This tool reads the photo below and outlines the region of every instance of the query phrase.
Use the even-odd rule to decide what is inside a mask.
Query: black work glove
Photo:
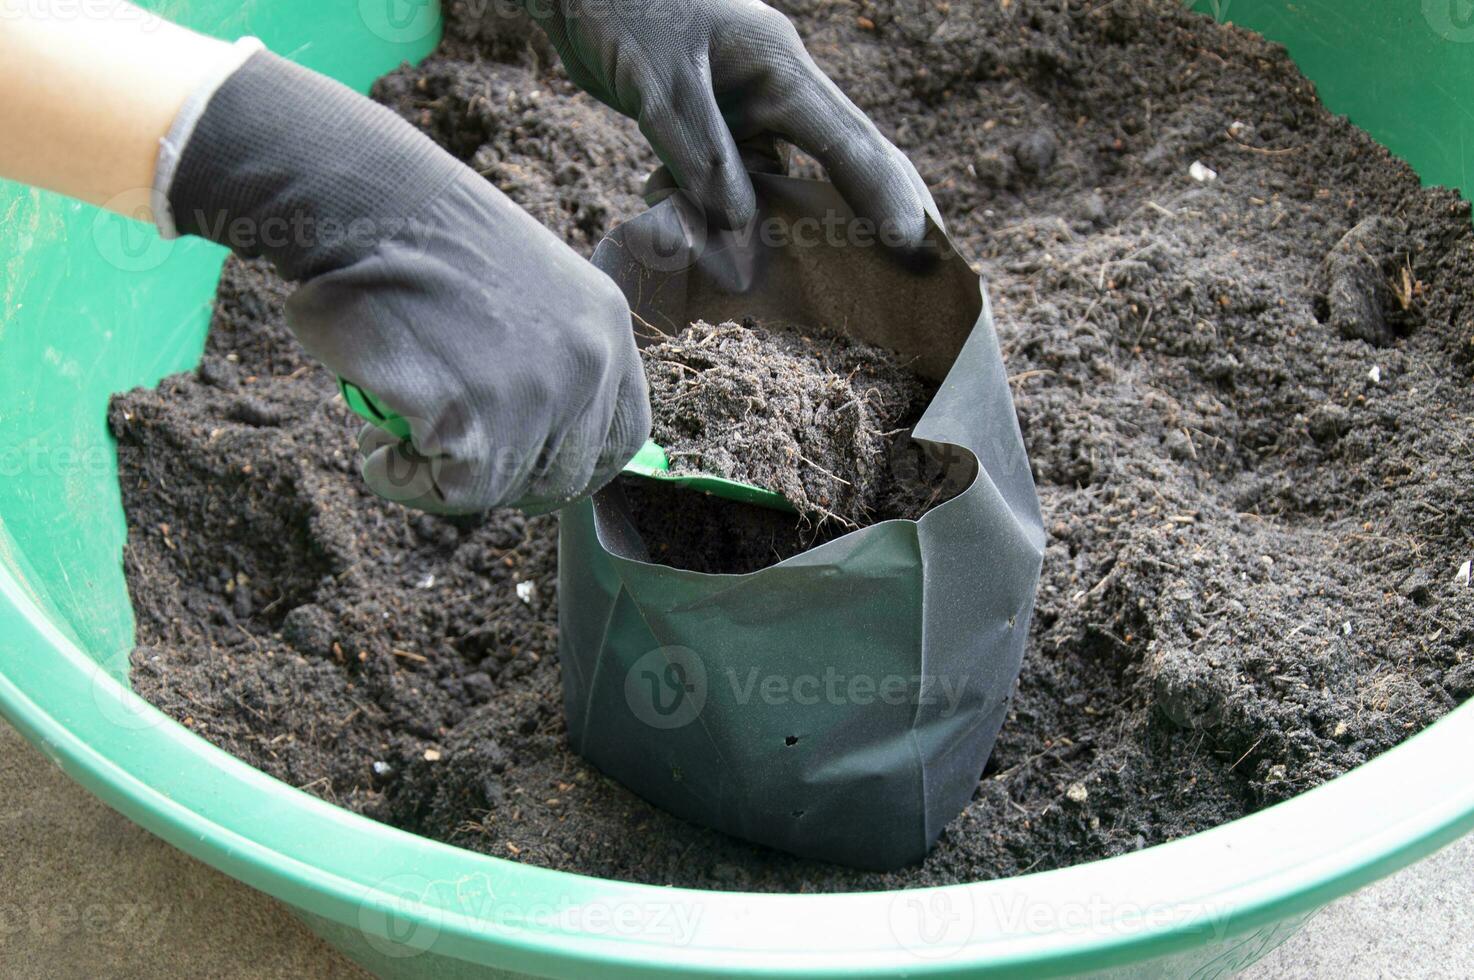
[[[756,0],[525,0],[528,10],[547,33],[574,83],[603,102],[635,120],[679,186],[700,204],[710,220],[726,228],[744,227],[755,212],[755,194],[738,149],[781,138],[815,156],[856,214],[875,221],[880,241],[904,247],[919,244],[925,230],[924,212],[936,209],[913,165],[812,61],[788,17]]]
[[[616,285],[478,175],[388,110],[313,72],[262,51],[249,59],[214,92],[184,144],[167,195],[176,228],[229,246],[243,257],[266,256],[284,276],[302,283],[287,303],[287,322],[309,352],[410,422],[412,447],[370,425],[361,438],[363,477],[376,493],[426,510],[465,513],[507,503],[547,510],[593,492],[609,480],[646,440],[650,424],[647,390],[626,301]]]

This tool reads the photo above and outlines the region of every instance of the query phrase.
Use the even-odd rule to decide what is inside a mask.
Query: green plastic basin
[[[1276,946],[1328,901],[1426,855],[1474,826],[1474,703],[1393,751],[1313,792],[1226,826],[1123,857],[1014,879],[918,891],[830,896],[737,894],[645,887],[548,871],[454,849],[371,822],[279,783],[214,748],[134,696],[125,684],[133,626],[119,559],[125,531],[104,415],[108,395],[192,366],[200,353],[223,250],[194,241],[160,242],[144,229],[52,195],[0,185],[0,712],[76,780],[128,817],[198,858],[296,908],[316,930],[374,972],[391,977],[733,975],[854,976],[892,974],[1203,977],[1232,973]],[[1221,0],[1203,5],[1285,43],[1327,100],[1413,163],[1428,180],[1474,190],[1466,159],[1474,143],[1474,25],[1464,0],[1390,4],[1380,0]],[[397,62],[423,57],[436,42],[437,10],[424,0],[200,0],[153,4],[162,13],[219,35],[257,34],[274,49],[362,88]]]

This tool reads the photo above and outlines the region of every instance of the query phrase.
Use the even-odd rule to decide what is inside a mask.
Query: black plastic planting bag
[[[942,385],[913,435],[966,489],[914,521],[892,520],[858,530],[752,574],[712,575],[670,568],[650,559],[618,484],[562,513],[559,560],[560,651],[567,721],[573,746],[589,761],[645,798],[684,819],[797,854],[865,868],[887,869],[919,860],[973,793],[1006,714],[1021,660],[1044,544],[1037,500],[984,290],[978,277],[934,226],[927,251],[905,259],[880,246],[828,183],[759,175],[760,214],[754,224],[739,232],[710,232],[674,197],[613,231],[593,259],[621,285],[642,321],[673,334],[697,318],[713,323],[745,317],[834,330],[901,353]]]

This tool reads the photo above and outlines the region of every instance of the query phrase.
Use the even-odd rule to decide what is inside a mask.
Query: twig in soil
[[[1280,148],[1270,148],[1253,146],[1241,140],[1230,129],[1225,131],[1225,135],[1237,148],[1266,155],[1283,155],[1297,152],[1304,147],[1299,146]]]
[[[1140,343],[1149,327],[1156,308],[1153,306],[1148,308],[1148,312],[1142,323],[1141,327],[1138,331],[1132,343],[1132,349],[1139,347]]]
[[[397,649],[391,649],[391,653],[397,657],[408,659],[421,663],[429,663],[428,658],[420,654],[408,651]]]
[[[377,718],[384,718],[384,713],[382,709],[376,710],[364,705],[363,703],[355,698],[349,698],[350,702],[356,706],[356,708],[366,715]]]
[[[1244,753],[1227,771],[1231,772],[1262,744],[1264,738],[1262,737],[1247,750]]]
[[[250,641],[253,648],[258,652],[262,649],[258,638],[247,630],[237,622],[234,624],[237,630]]]
[[[681,362],[670,359],[662,358],[657,361],[657,363],[671,366],[689,374],[700,375],[705,371],[697,371],[688,365]],[[705,370],[711,370],[710,368]]]
[[[232,692],[226,692],[236,706],[254,715],[262,722],[269,725],[272,720],[253,707],[246,703],[238,696]],[[180,694],[193,703],[198,704],[182,692]],[[205,706],[199,705],[202,709]]]
[[[945,492],[946,488],[942,486],[936,486],[928,497],[922,508],[923,512],[929,511],[935,506],[942,495]]]
[[[631,313],[632,318],[649,332],[644,334],[636,331],[637,335],[645,337],[652,340],[657,340],[667,338],[668,334],[651,324],[637,313],[632,310]]]
[[[846,486],[852,486],[851,482],[844,479],[838,476],[814,461],[808,458],[802,454],[798,454],[798,458],[832,479]]]

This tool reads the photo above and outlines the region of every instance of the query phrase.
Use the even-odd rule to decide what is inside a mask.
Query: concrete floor
[[[173,980],[179,978],[246,980],[366,980],[367,975],[316,938],[285,907],[176,850],[107,808],[71,780],[0,720],[0,977],[4,980]]]
[[[1396,977],[1423,980],[1466,980],[1474,975],[1474,836],[1470,836],[1419,864],[1328,906],[1292,939],[1240,976],[1241,980],[1391,980]]]
[[[363,980],[368,976],[314,937],[284,907],[161,842],[109,810],[66,777],[0,721],[0,979],[53,980],[211,978],[226,980]],[[1419,865],[1329,907],[1302,932],[1242,976],[1248,978],[1332,978],[1336,980],[1407,977],[1431,980],[1474,977],[1474,837]]]

